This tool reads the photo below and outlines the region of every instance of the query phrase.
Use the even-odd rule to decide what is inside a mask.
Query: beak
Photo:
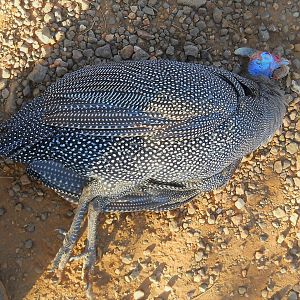
[[[290,69],[287,65],[283,64],[279,67],[280,68],[275,69],[272,75],[272,78],[276,80],[279,80],[283,78],[288,75]]]
[[[242,47],[237,49],[236,49],[234,53],[236,54],[234,55],[238,55],[244,57],[250,57],[257,52],[260,52],[257,50],[252,48]]]

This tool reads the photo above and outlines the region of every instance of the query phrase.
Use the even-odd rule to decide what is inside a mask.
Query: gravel
[[[103,257],[104,265],[113,267],[104,270],[112,280],[102,286],[100,297],[117,299],[121,294],[131,299],[144,299],[148,297],[143,282],[150,282],[157,292],[156,299],[170,293],[169,298],[192,299],[209,289],[213,298],[223,297],[242,298],[276,298],[276,293],[286,285],[290,286],[286,295],[289,300],[300,299],[295,278],[299,267],[299,222],[300,158],[299,154],[300,136],[300,85],[299,3],[295,0],[288,5],[274,1],[256,1],[252,0],[228,1],[184,0],[159,2],[155,0],[132,2],[116,0],[110,3],[108,11],[99,1],[59,1],[59,5],[54,1],[6,1],[1,8],[13,26],[1,30],[0,79],[0,102],[5,112],[12,113],[24,103],[42,92],[49,84],[65,74],[84,66],[106,61],[160,59],[174,59],[182,61],[193,61],[220,66],[238,73],[242,71],[241,60],[233,55],[234,51],[239,46],[251,46],[267,50],[277,47],[276,52],[287,57],[291,62],[291,72],[285,91],[293,100],[281,130],[269,145],[259,149],[241,165],[234,178],[223,190],[204,196],[190,205],[166,214],[136,215],[120,224],[118,234],[125,235],[125,240],[112,241]],[[13,224],[15,228],[8,229],[16,236],[14,252],[8,252],[4,260],[10,262],[5,270],[1,261],[1,274],[14,274],[18,288],[9,292],[14,293],[30,285],[25,276],[34,277],[26,267],[36,260],[49,262],[62,241],[52,239],[43,255],[39,256],[38,247],[45,244],[48,236],[38,239],[42,232],[53,233],[57,222],[65,228],[69,226],[67,221],[74,216],[72,209],[62,214],[62,201],[51,194],[51,200],[46,201],[47,193],[39,190],[37,197],[35,181],[30,179],[13,164],[0,162],[3,172],[13,176],[14,180],[9,189],[9,201],[3,202],[0,209],[1,225]],[[259,289],[252,289],[255,284],[243,269],[247,265],[263,274]],[[46,296],[52,286],[42,274],[47,265],[42,267],[32,266],[45,282],[32,288],[38,295],[42,294],[39,289],[46,286],[49,290],[42,290]],[[80,284],[60,286],[52,296],[70,294],[74,287],[74,296],[79,298]],[[140,221],[138,230],[131,222],[142,215],[146,219],[147,227]],[[222,278],[233,267],[238,271],[225,283]],[[222,267],[217,274],[214,269],[213,262],[217,256]],[[106,232],[111,232],[111,227],[116,219],[104,224]],[[7,241],[7,232],[1,231],[1,239]],[[155,273],[161,262],[164,266],[160,274]],[[177,279],[174,286],[170,283],[173,274]],[[137,244],[132,237],[136,234],[139,238]],[[44,259],[49,251],[51,257]],[[76,273],[76,267],[69,272]],[[13,269],[16,263],[19,269]],[[121,226],[128,226],[125,231]]]

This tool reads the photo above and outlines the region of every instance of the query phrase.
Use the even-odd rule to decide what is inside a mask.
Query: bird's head
[[[286,76],[289,72],[289,66],[288,68],[289,61],[286,59],[268,52],[259,51],[251,48],[238,48],[235,52],[235,54],[240,56],[249,57],[248,72],[250,75],[255,77],[262,76],[275,79],[277,80],[282,78]]]

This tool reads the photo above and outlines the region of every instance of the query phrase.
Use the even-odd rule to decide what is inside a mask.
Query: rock
[[[201,31],[204,31],[202,30],[206,29],[207,26],[205,22],[201,20],[200,21],[196,23],[197,28]]]
[[[7,84],[7,80],[5,79],[0,79],[0,91],[4,89],[5,88]]]
[[[2,69],[2,77],[3,79],[7,79],[10,78],[10,71],[6,69]]]
[[[10,93],[9,90],[10,89],[4,88],[1,93],[3,99],[7,99],[8,98]]]
[[[101,47],[98,47],[95,51],[95,55],[98,57],[109,59],[112,57],[112,53],[111,50],[110,45],[105,45]]]
[[[43,8],[43,13],[47,14],[48,13],[52,10],[53,6],[53,4],[51,3],[46,3],[44,7]]]
[[[242,209],[245,205],[245,203],[243,199],[239,198],[236,202],[235,200],[235,205],[237,209]]]
[[[68,72],[68,69],[64,67],[58,66],[56,69],[56,73],[58,77],[62,77],[64,75]]]
[[[247,291],[247,288],[243,286],[240,286],[238,289],[238,291],[240,295],[244,295]]]
[[[274,210],[273,211],[273,215],[277,218],[282,218],[286,216],[286,213],[282,208],[278,207]]]
[[[293,179],[294,183],[296,187],[300,189],[300,178],[296,177],[294,178]]]
[[[143,11],[145,14],[154,16],[155,14],[155,13],[153,9],[154,8],[148,7],[150,6],[145,6],[143,9]]]
[[[167,49],[166,50],[166,54],[169,55],[174,55],[175,53],[175,48],[174,47],[170,45],[170,47],[169,45]]]
[[[155,38],[155,36],[151,34],[144,30],[139,30],[138,28],[137,33],[137,35],[141,38],[146,40],[150,40]]]
[[[291,85],[291,90],[299,95],[300,95],[300,87],[299,80],[292,80]]]
[[[83,56],[81,52],[82,51],[77,50],[73,50],[72,53],[72,58],[73,58],[75,62],[79,62],[82,58]]]
[[[114,39],[114,34],[106,34],[104,38],[105,41],[109,43],[113,41]]]
[[[33,68],[33,69],[29,75],[28,74],[28,79],[34,82],[39,83],[43,81],[46,75],[48,68],[42,65],[38,64]]]
[[[295,44],[294,48],[296,52],[300,52],[300,44]]]
[[[132,57],[133,60],[147,60],[149,58],[149,54],[145,51],[139,47],[138,46],[134,46],[134,53]]]
[[[199,53],[199,50],[197,46],[193,45],[187,45],[185,46],[184,47],[184,51],[186,56],[198,57]]]
[[[128,45],[124,47],[120,50],[120,55],[122,58],[123,59],[127,59],[131,58],[132,54],[133,56],[134,50],[134,49],[132,45]]]
[[[76,2],[80,4],[82,10],[88,10],[89,8],[89,1],[85,0],[76,0]]]
[[[87,49],[83,50],[83,56],[89,59],[93,57],[94,55],[95,54],[93,49]]]
[[[240,225],[242,221],[242,215],[238,214],[239,215],[235,215],[231,217],[231,220],[234,225]]]
[[[260,40],[264,42],[268,41],[270,37],[269,33],[267,29],[261,29],[260,27],[258,36]]]
[[[220,9],[216,7],[213,12],[213,18],[216,23],[221,23],[223,17],[222,10],[220,10]]]
[[[32,182],[28,179],[30,178],[25,174],[20,177],[20,181],[23,186],[26,185],[30,184]]]
[[[286,146],[286,148],[287,152],[293,155],[293,154],[297,153],[298,149],[298,144],[294,142],[291,143]]]
[[[134,298],[134,300],[138,300],[143,298],[145,295],[145,294],[142,290],[139,290],[135,291],[133,296]]]
[[[296,70],[300,70],[300,59],[296,58],[297,59],[292,60],[292,63]]]
[[[3,216],[5,214],[6,210],[2,207],[0,207],[0,216]],[[1,299],[1,298],[0,297],[0,299]]]
[[[290,291],[290,293],[288,295],[287,300],[298,300],[299,298],[298,299],[298,294],[294,291]]]
[[[203,251],[199,251],[195,253],[194,258],[195,256],[195,261],[198,262],[200,262],[203,258],[204,254]]]
[[[275,162],[273,167],[275,172],[279,174],[281,173],[283,169],[282,163],[281,161],[277,161]]]
[[[192,7],[198,8],[205,5],[207,1],[208,0],[177,0],[177,3],[180,4],[190,6],[194,6]]]
[[[294,213],[291,214],[290,218],[291,224],[295,227],[297,224],[299,217],[299,215],[298,214],[294,212]]]
[[[26,240],[24,243],[24,247],[27,249],[31,249],[33,246],[33,241],[30,239]]]
[[[5,104],[4,111],[9,114],[12,114],[16,112],[17,104],[17,90],[19,86],[19,84],[17,81],[13,81],[10,83],[9,90],[9,95],[6,99]],[[2,93],[4,91],[3,89]]]
[[[206,283],[202,283],[199,288],[200,292],[203,293],[208,289],[208,285]]]
[[[52,44],[54,41],[50,32],[50,30],[49,28],[45,26],[43,29],[36,30],[35,33],[35,34],[40,41],[45,44],[50,44],[48,43]]]
[[[26,225],[25,228],[27,232],[34,232],[35,230],[35,225],[31,223],[30,223]]]
[[[122,258],[122,262],[127,265],[131,264],[132,262],[132,257],[128,255],[127,255]]]

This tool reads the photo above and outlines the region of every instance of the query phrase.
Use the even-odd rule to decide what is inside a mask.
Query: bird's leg
[[[56,271],[57,276],[61,279],[62,270],[64,269],[66,264],[69,260],[73,249],[79,237],[82,222],[87,211],[88,210],[89,202],[91,202],[96,195],[95,190],[93,184],[91,184],[84,188],[81,196],[79,202],[73,221],[71,225],[70,229],[64,238],[63,245],[58,252],[53,262],[53,267]]]
[[[71,258],[70,260],[75,260],[83,258],[84,262],[82,272],[82,279],[84,279],[87,285],[86,287],[87,289],[86,293],[88,299],[93,299],[92,282],[92,276],[94,272],[94,269],[97,257],[97,234],[98,218],[101,211],[95,209],[93,203],[90,203],[88,210],[88,231],[87,236],[86,247],[85,251],[81,254],[77,256]]]
[[[82,278],[88,281],[89,280],[89,276],[93,273],[96,260],[97,256],[96,254],[97,250],[97,234],[98,218],[101,211],[96,211],[92,203],[89,204],[88,213],[88,226],[87,231],[88,229],[85,251],[77,256],[74,256],[70,258],[70,262],[72,260],[84,259],[84,263],[82,273]]]

